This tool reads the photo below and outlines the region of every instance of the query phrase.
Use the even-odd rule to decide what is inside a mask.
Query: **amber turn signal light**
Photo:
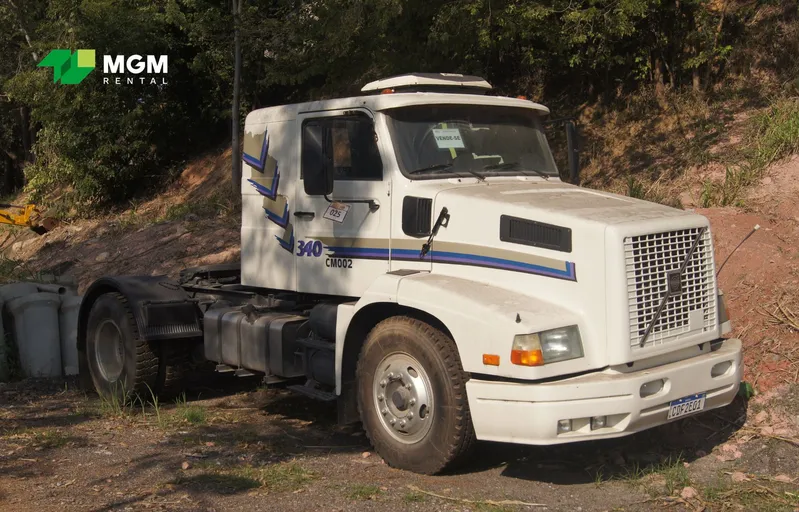
[[[499,355],[493,354],[483,354],[483,365],[499,366],[500,362],[500,360]]]
[[[544,364],[543,355],[541,350],[511,350],[511,362],[516,365],[529,366],[541,366]]]

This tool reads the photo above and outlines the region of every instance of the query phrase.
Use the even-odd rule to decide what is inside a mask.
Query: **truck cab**
[[[338,401],[341,422],[360,420],[379,454],[392,466],[433,474],[466,458],[476,439],[543,445],[625,436],[691,414],[728,405],[737,393],[742,374],[741,341],[722,337],[730,328],[717,284],[710,225],[702,215],[563,182],[542,129],[550,110],[527,99],[495,96],[485,79],[454,74],[413,74],[379,80],[363,87],[361,96],[266,108],[247,115],[243,148],[241,265],[187,269],[176,282],[163,277],[104,277],[90,287],[81,309],[78,339],[86,374],[101,393],[136,392],[145,384],[161,391],[179,385],[189,361],[211,360],[218,370],[286,382],[290,388],[315,399]]]

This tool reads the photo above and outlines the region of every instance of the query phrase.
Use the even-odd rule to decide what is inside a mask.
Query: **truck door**
[[[301,292],[359,297],[377,277],[387,272],[389,263],[390,219],[389,183],[383,167],[372,115],[368,110],[356,109],[344,111],[329,111],[305,114],[299,117],[301,137],[299,183],[296,189],[294,220],[296,235],[295,255],[297,274],[297,289]],[[328,165],[334,176],[334,191],[329,197],[308,195],[304,188],[302,168],[312,165]]]

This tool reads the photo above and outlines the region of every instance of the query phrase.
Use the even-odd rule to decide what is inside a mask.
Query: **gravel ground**
[[[648,510],[661,507],[684,510],[795,510],[799,505],[798,389],[785,386],[746,404],[741,399],[726,409],[710,412],[623,439],[549,448],[481,443],[471,463],[456,473],[429,477],[390,468],[371,449],[359,427],[337,427],[334,409],[279,388],[262,388],[256,381],[232,380],[217,389],[196,389],[175,403],[120,406],[77,391],[73,381],[28,381],[0,386],[0,511],[42,511],[173,510],[177,511],[270,510],[302,511],[401,510]]]

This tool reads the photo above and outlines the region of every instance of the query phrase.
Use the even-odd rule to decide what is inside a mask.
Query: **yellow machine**
[[[17,226],[26,226],[38,234],[43,234],[53,229],[56,224],[56,220],[52,218],[42,217],[41,213],[35,204],[28,204],[24,206],[19,206],[7,204],[0,204],[0,224],[7,224]]]

